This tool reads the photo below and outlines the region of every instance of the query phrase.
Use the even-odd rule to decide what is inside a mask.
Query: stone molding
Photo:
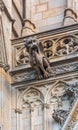
[[[0,36],[0,43],[1,41],[0,46],[0,67],[1,67],[6,71],[8,71],[9,67],[7,59],[7,56],[5,42],[4,33],[3,26],[2,15],[0,18],[0,33],[1,31]]]

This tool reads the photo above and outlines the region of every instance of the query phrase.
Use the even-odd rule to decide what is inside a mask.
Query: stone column
[[[45,103],[44,106],[44,130],[47,130],[47,116],[46,118],[47,109],[49,109],[49,104]]]
[[[16,130],[22,130],[21,126],[20,115],[21,113],[22,115],[22,111],[19,109],[17,109],[15,110],[16,114],[16,122],[17,120],[16,126]]]
[[[33,124],[34,120],[34,108],[32,107],[30,108],[31,116],[31,130],[34,130],[34,122]]]
[[[36,28],[35,24],[33,23],[32,22],[31,16],[32,10],[32,6],[31,8],[32,4],[31,0],[26,0],[26,4],[25,2],[26,6],[25,5],[26,10],[25,13],[25,17],[23,21],[23,26],[21,32],[21,36],[25,36],[37,33],[38,31]]]

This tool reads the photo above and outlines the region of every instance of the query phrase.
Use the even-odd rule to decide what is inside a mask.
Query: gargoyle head
[[[39,42],[35,36],[33,37],[29,37],[29,38],[24,40],[25,46],[26,47],[28,52],[37,51],[38,52],[39,51],[38,44]]]

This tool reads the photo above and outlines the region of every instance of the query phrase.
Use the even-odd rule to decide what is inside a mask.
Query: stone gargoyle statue
[[[68,111],[64,110],[54,110],[53,114],[52,115],[53,119],[58,123],[61,125],[63,125],[63,124],[65,121],[68,115]]]
[[[29,54],[30,65],[36,70],[37,74],[37,79],[41,79],[50,77],[50,75],[51,77],[53,72],[50,66],[50,64],[46,56],[44,55],[41,42],[39,42],[39,41],[35,36],[33,37],[29,37],[28,39],[24,39],[24,43],[27,50]]]

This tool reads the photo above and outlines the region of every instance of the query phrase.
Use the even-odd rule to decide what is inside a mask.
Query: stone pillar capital
[[[22,110],[18,108],[16,108],[15,110],[15,114],[16,113],[22,114]]]
[[[44,104],[44,108],[49,109],[50,105],[46,103]]]
[[[34,111],[34,107],[31,107],[30,110],[32,113]]]

